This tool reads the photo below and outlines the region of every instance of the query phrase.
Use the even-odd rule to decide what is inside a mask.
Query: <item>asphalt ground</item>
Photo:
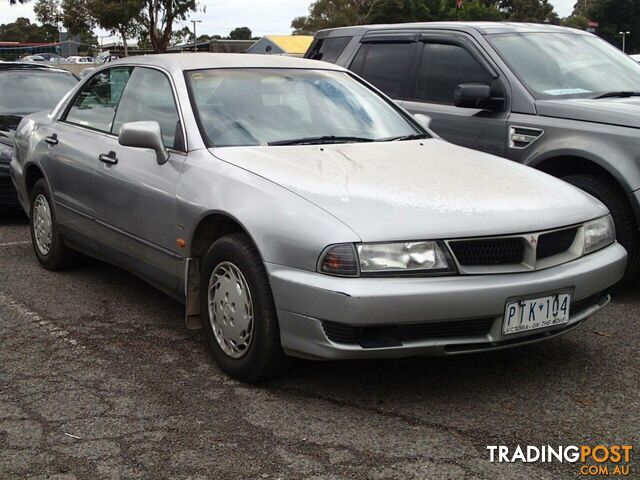
[[[612,303],[577,330],[540,344],[498,352],[451,357],[375,361],[321,362],[298,361],[286,377],[263,387],[244,385],[225,376],[211,359],[202,334],[184,328],[182,306],[129,273],[89,258],[78,267],[64,272],[47,272],[39,266],[31,248],[27,223],[20,215],[0,218],[0,478],[72,478],[311,479],[565,479],[579,478],[576,464],[542,463],[490,463],[486,445],[634,444],[631,478],[640,478],[640,355],[640,282],[618,291]]]

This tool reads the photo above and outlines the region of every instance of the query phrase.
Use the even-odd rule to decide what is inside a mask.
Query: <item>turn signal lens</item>
[[[319,268],[320,272],[333,275],[342,276],[357,276],[358,272],[357,267],[357,263],[354,246],[351,244],[329,246],[324,252],[319,263]]]

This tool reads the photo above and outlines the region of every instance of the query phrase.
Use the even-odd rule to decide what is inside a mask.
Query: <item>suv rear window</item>
[[[401,83],[407,76],[415,44],[404,42],[395,42],[391,43],[371,43],[362,45],[352,63],[352,69],[386,94],[395,99],[400,98]]]
[[[335,63],[340,55],[344,50],[352,37],[333,37],[317,40],[312,47],[307,57],[308,58],[316,60],[320,60],[332,63]]]

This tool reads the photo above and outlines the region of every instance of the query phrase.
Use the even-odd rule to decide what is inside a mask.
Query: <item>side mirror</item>
[[[131,122],[123,124],[120,130],[118,137],[119,144],[125,146],[141,148],[148,148],[156,151],[157,163],[161,165],[167,162],[169,158],[169,154],[165,148],[160,126],[157,121],[141,121],[137,122]]]
[[[495,98],[491,96],[491,87],[485,84],[467,83],[465,84],[459,84],[456,88],[454,94],[454,105],[463,108],[471,108],[491,110],[495,110],[502,107],[505,98]]]
[[[428,130],[430,127],[431,121],[432,121],[431,117],[428,116],[424,114],[414,114],[414,119],[424,128]]]

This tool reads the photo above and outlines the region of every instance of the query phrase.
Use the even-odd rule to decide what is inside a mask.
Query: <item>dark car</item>
[[[629,252],[627,280],[640,270],[640,172],[638,156],[640,149],[640,65],[602,39],[583,31],[550,25],[488,22],[436,22],[426,23],[360,26],[324,30],[317,33],[305,57],[331,62],[349,68],[389,95],[411,113],[428,115],[432,120],[431,128],[447,141],[521,162],[561,178],[593,195],[608,207],[614,219],[618,240]]]
[[[52,109],[62,98],[67,92],[77,84],[78,79],[68,71],[39,64],[35,64],[15,62],[2,62],[0,66],[0,209],[18,208],[19,204],[9,175],[9,166],[13,151],[14,133],[23,116],[40,111]]]

